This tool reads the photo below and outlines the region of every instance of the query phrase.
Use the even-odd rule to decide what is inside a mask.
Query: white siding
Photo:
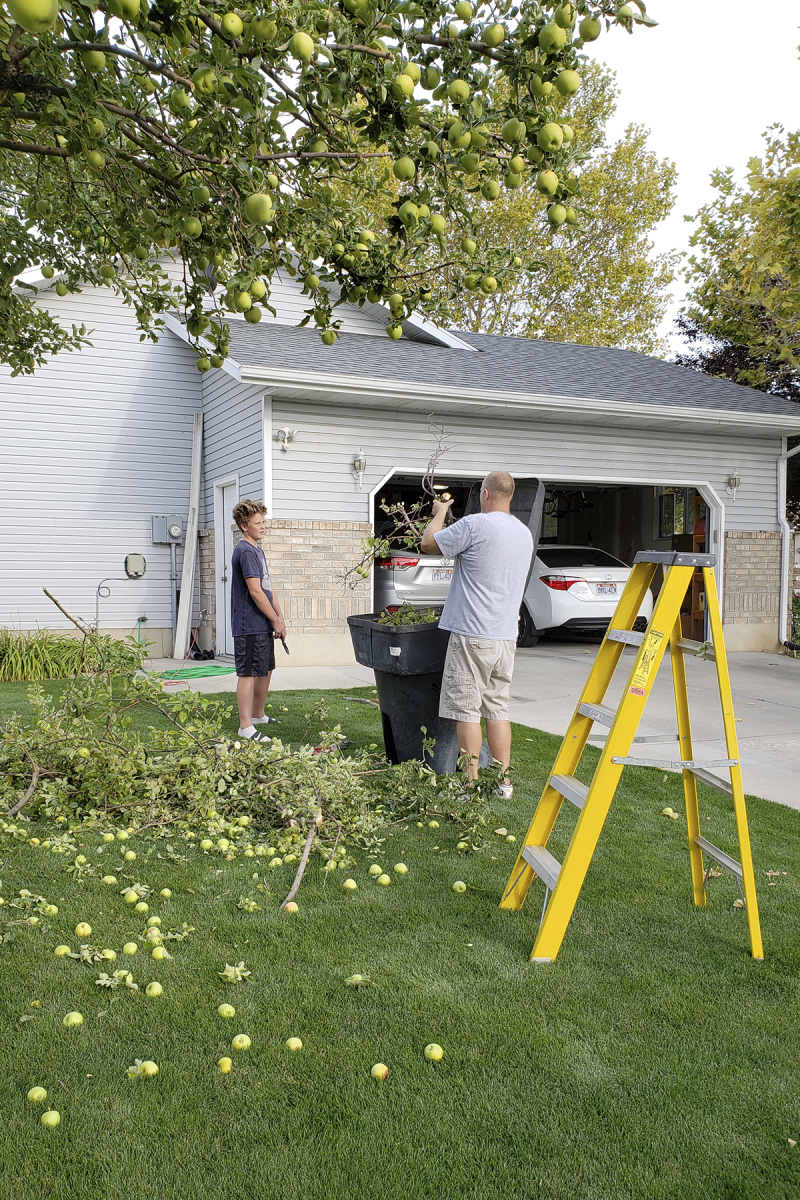
[[[239,384],[223,370],[209,372],[203,379],[204,439],[204,473],[205,523],[209,528],[214,522],[214,483],[235,475],[239,476],[239,498],[262,499],[264,491],[263,472],[263,388]]]
[[[200,382],[190,348],[166,332],[157,345],[140,341],[133,314],[107,290],[85,287],[80,294],[59,298],[50,290],[41,297],[56,317],[68,324],[86,322],[93,345],[81,353],[61,354],[30,377],[11,378],[8,369],[0,366],[0,512],[2,516],[2,569],[0,573],[0,625],[70,627],[41,591],[46,585],[75,616],[94,621],[96,586],[106,576],[113,577],[111,597],[101,601],[101,628],[134,628],[138,616],[146,615],[151,628],[170,626],[169,548],[150,544],[150,514],[187,513],[193,413],[201,407]],[[148,572],[142,581],[124,581],[124,556],[132,551],[145,554]]]
[[[556,481],[626,480],[656,484],[709,481],[726,505],[725,522],[728,530],[777,530],[775,460],[781,450],[780,438],[616,429],[605,431],[598,426],[560,425],[502,419],[489,423],[482,419],[447,417],[450,447],[442,461],[439,477],[479,475],[496,468]],[[272,429],[288,425],[299,431],[289,456],[273,450],[273,490],[276,518],[369,520],[370,493],[393,468],[422,475],[434,444],[425,416],[393,411],[294,402],[273,398]],[[361,492],[355,487],[350,467],[357,449],[363,448],[369,463]],[[726,480],[735,467],[743,481],[733,504],[725,492]]]

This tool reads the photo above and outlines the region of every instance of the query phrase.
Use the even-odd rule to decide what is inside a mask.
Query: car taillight
[[[539,578],[549,589],[556,590],[567,591],[573,584],[585,582],[582,578],[570,578],[559,575],[544,575]]]
[[[391,558],[377,560],[375,565],[379,569],[397,569],[404,570],[418,565],[420,559],[402,556],[394,557]]]

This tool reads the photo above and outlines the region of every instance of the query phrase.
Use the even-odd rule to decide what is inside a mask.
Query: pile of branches
[[[309,728],[301,745],[239,742],[225,735],[224,725],[232,710],[218,699],[189,691],[166,695],[158,678],[141,670],[141,649],[134,642],[110,642],[85,631],[98,658],[94,669],[72,679],[60,695],[49,695],[41,685],[32,685],[28,693],[34,719],[12,716],[0,730],[0,811],[17,824],[0,823],[0,834],[30,838],[32,817],[58,823],[66,854],[71,852],[71,837],[78,829],[151,831],[154,837],[212,838],[226,854],[299,854],[303,871],[312,851],[324,858],[324,870],[347,866],[349,849],[376,850],[385,825],[423,815],[450,817],[459,823],[464,837],[479,839],[490,778],[465,801],[460,776],[437,776],[420,762],[391,767],[375,746],[353,750],[337,725],[308,740],[308,733],[327,719],[321,707],[308,714]],[[132,713],[153,713],[152,726],[133,723]]]

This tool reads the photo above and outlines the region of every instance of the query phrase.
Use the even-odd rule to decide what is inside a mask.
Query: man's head
[[[482,481],[480,498],[482,512],[497,511],[510,511],[510,504],[515,488],[514,480],[509,473],[501,471],[492,471]]]
[[[253,542],[258,542],[263,538],[266,527],[265,517],[266,509],[263,504],[249,499],[245,499],[236,504],[232,514],[235,522],[244,535]]]

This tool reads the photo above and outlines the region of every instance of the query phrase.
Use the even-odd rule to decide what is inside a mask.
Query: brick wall
[[[216,601],[215,578],[214,529],[200,529],[198,535],[199,583],[200,608],[206,610],[206,615],[202,623],[198,641],[202,649],[216,648]]]
[[[726,625],[761,624],[777,625],[779,612],[781,535],[777,532],[729,531],[725,534],[724,569],[724,595],[723,620]]]
[[[347,634],[346,616],[370,610],[370,582],[357,577],[356,588],[344,588],[339,575],[360,561],[361,539],[372,535],[372,526],[367,523],[337,521],[271,520],[261,544],[270,568],[270,575],[284,612],[288,629],[306,634]]]

